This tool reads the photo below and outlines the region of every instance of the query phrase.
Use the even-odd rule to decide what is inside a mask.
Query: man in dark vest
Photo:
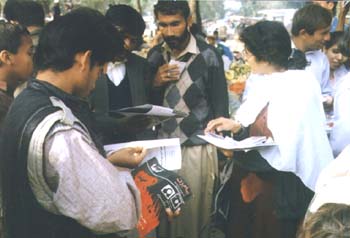
[[[4,124],[4,136],[6,140],[1,146],[1,168],[4,199],[4,209],[5,231],[9,238],[62,238],[123,237],[136,226],[140,212],[140,200],[138,191],[128,170],[116,166],[135,167],[144,158],[145,150],[141,148],[129,148],[115,152],[107,157],[94,131],[92,118],[86,98],[94,87],[98,76],[105,71],[107,62],[111,61],[122,49],[121,39],[118,42],[116,29],[97,11],[85,7],[71,12],[50,23],[43,29],[34,58],[34,62],[38,71],[37,79],[30,82],[27,88],[15,99]]]
[[[116,28],[123,39],[123,43],[125,52],[122,58],[115,59],[114,62],[109,63],[107,69],[107,75],[103,75],[96,83],[96,87],[93,93],[91,102],[96,116],[99,128],[103,135],[105,144],[132,141],[138,139],[153,139],[150,131],[146,131],[149,133],[140,133],[144,132],[148,122],[139,118],[133,118],[132,121],[121,118],[110,118],[110,111],[117,110],[122,108],[135,106],[145,104],[149,102],[150,68],[147,60],[132,52],[139,48],[143,42],[143,35],[146,25],[141,15],[134,9],[128,5],[120,4],[110,6],[106,13],[106,17]]]

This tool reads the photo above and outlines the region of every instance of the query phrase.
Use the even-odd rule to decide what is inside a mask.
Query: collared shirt
[[[119,61],[112,63],[113,62],[108,63],[107,70],[107,74],[110,81],[116,86],[120,85],[120,84],[125,77],[126,73],[126,67],[125,62],[118,62]]]
[[[330,67],[328,59],[326,55],[320,50],[317,50],[313,51],[309,51],[305,53],[306,58],[309,63],[310,61],[310,65],[309,65],[304,69],[311,72],[315,75],[316,78],[319,82],[321,87],[321,91],[323,95],[331,95],[332,90],[331,87],[329,79],[330,73]]]
[[[305,56],[308,62],[308,64],[305,69],[305,70],[310,72],[314,74],[315,77],[319,83],[321,88],[322,95],[330,95],[332,94],[332,90],[331,85],[329,80],[330,74],[330,67],[328,59],[326,55],[320,50],[316,50],[312,51],[309,51],[305,52]],[[295,42],[291,41],[292,48],[297,48],[294,43]]]

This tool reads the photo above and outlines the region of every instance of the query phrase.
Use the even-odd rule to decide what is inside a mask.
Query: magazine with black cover
[[[162,208],[169,208],[173,211],[175,211],[191,197],[191,191],[187,183],[178,175],[174,172],[164,169],[158,162],[157,158],[153,158],[132,171],[135,183],[140,192],[142,208],[141,215],[137,227],[141,237],[149,233],[159,225],[159,216]]]

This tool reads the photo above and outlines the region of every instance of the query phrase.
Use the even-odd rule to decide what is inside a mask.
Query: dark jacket
[[[4,218],[7,237],[12,238],[85,238],[96,237],[89,230],[83,227],[74,220],[64,216],[52,214],[41,207],[37,201],[30,187],[27,171],[28,149],[32,134],[40,122],[48,115],[58,110],[58,108],[53,106],[49,98],[50,96],[54,96],[60,99],[71,109],[73,113],[88,129],[96,146],[99,150],[101,154],[104,154],[103,148],[99,142],[91,126],[93,123],[87,102],[71,95],[65,93],[52,85],[42,81],[33,80],[28,86],[14,101],[5,121],[3,134],[7,139],[1,145],[1,150],[2,154],[1,163],[2,187],[4,196]]]
[[[96,86],[90,100],[91,106],[93,110],[97,125],[98,129],[104,138],[104,141],[112,142],[116,142],[115,139],[119,137],[118,132],[118,128],[119,126],[117,120],[110,116],[109,93],[107,81],[109,77],[105,75],[96,81]],[[150,67],[147,60],[135,54],[131,53],[127,56],[126,69],[126,77],[129,81],[130,92],[125,92],[131,94],[132,105],[129,105],[130,107],[144,104],[149,103],[150,74]]]

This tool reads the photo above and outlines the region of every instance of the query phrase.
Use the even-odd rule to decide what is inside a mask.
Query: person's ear
[[[12,55],[9,51],[5,50],[1,50],[3,51],[0,51],[0,61],[1,65],[5,64],[10,65],[13,63],[12,59]]]
[[[187,19],[187,23],[188,31],[190,31],[190,29],[193,23],[193,20],[192,15],[189,15]]]
[[[78,66],[81,72],[86,71],[84,70],[89,70],[90,68],[91,57],[92,51],[90,50],[86,50],[88,51],[82,52],[77,54],[76,59],[77,64],[78,62]]]
[[[310,35],[308,33],[305,29],[301,29],[299,32],[299,36],[300,36],[304,38]]]

